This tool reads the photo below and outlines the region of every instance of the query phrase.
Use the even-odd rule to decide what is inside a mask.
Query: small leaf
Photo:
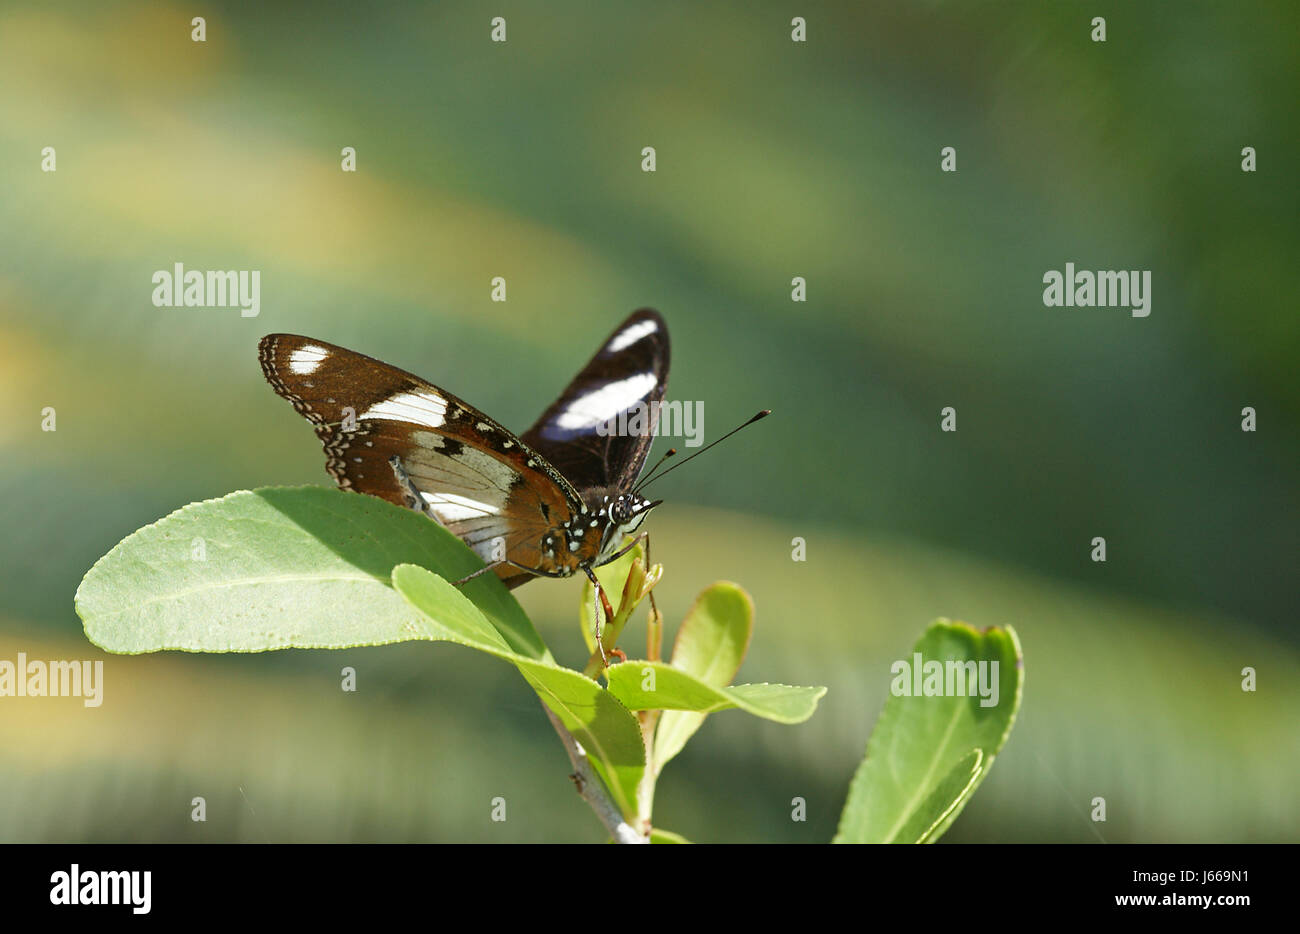
[[[826,692],[826,687],[798,687],[776,684],[753,684],[716,688],[663,662],[630,661],[612,666],[606,670],[609,691],[631,710],[686,710],[706,713],[733,708],[738,708],[762,718],[788,724],[803,722],[813,715],[819,700]],[[653,690],[645,687],[653,674]]]
[[[898,834],[899,839],[913,839],[920,843],[930,843],[935,841],[982,779],[984,770],[982,766],[984,755],[982,749],[974,749],[955,766],[936,787],[924,805],[916,811],[912,822],[905,826]]]
[[[452,534],[424,516],[373,497],[315,487],[238,491],[222,498],[189,505],[127,537],[94,565],[79,587],[74,603],[89,639],[107,651],[132,654],[162,650],[252,652],[286,648],[337,648],[384,644],[422,638],[423,617],[391,588],[392,568],[401,563],[419,564],[454,580],[482,567],[482,561]],[[466,584],[464,592],[491,621],[493,627],[513,650],[530,658],[550,658],[542,640],[509,591],[489,573]]]
[[[640,726],[636,718],[613,696],[589,678],[546,659],[537,660],[514,653],[499,636],[493,636],[491,624],[453,584],[423,568],[412,565],[401,565],[392,572],[394,586],[412,605],[422,611],[427,638],[450,641],[475,648],[511,662],[580,743],[617,804],[629,820],[635,815],[636,789],[645,770],[645,751]]]
[[[906,660],[907,670],[894,673],[900,689],[912,689],[911,671],[919,654],[922,664],[934,661],[943,663],[981,662],[997,665],[997,704],[983,707],[981,696],[900,696],[892,692],[868,742],[866,754],[853,779],[834,842],[932,842],[944,832],[960,812],[988,771],[1011,730],[1020,702],[1023,685],[1022,655],[1016,633],[1009,627],[977,631],[965,624],[938,620],[929,627]]]
[[[714,687],[724,688],[734,679],[744,658],[752,632],[754,614],[752,601],[741,587],[723,580],[707,588],[698,596],[677,633],[671,663],[675,667]],[[656,774],[677,754],[703,723],[706,715],[701,712],[665,711],[659,722],[654,745],[654,765]]]

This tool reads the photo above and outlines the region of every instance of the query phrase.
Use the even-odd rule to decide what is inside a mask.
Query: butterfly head
[[[651,501],[634,493],[609,491],[594,491],[600,493],[592,504],[599,519],[604,520],[604,532],[600,549],[600,557],[606,557],[615,552],[626,537],[635,533],[651,509],[660,504],[663,500]]]
[[[625,538],[637,529],[651,509],[663,501],[651,501],[632,493],[620,493],[616,489],[594,488],[584,492],[581,512],[573,514],[561,525],[547,530],[541,539],[538,548],[542,555],[544,573],[553,576],[569,577],[584,567],[597,566],[611,559],[617,552]]]

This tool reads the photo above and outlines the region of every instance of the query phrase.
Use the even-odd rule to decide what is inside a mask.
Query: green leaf
[[[645,751],[640,726],[636,718],[612,695],[589,678],[546,659],[534,659],[514,653],[492,629],[491,624],[453,584],[423,568],[412,565],[402,565],[393,570],[392,578],[395,589],[424,614],[427,638],[446,640],[475,648],[511,662],[581,744],[618,806],[629,819],[635,815],[636,790],[645,769]]]
[[[931,842],[938,838],[958,815],[988,771],[1012,728],[1023,689],[1023,663],[1018,637],[1010,627],[978,631],[965,624],[939,620],[929,626],[906,661],[907,673],[895,667],[889,698],[868,742],[865,757],[854,777],[834,842]],[[900,696],[904,687],[911,693],[914,683],[910,674],[919,653],[923,665],[932,661],[947,662],[980,662],[997,663],[997,704],[983,707],[978,691],[974,696]]]
[[[677,633],[671,661],[672,666],[715,688],[725,688],[734,679],[744,658],[752,632],[754,614],[752,601],[744,590],[733,583],[722,581],[707,588],[697,597]],[[704,722],[706,714],[690,711],[669,710],[661,717],[656,734],[654,750],[654,763],[656,774],[677,754]]]
[[[984,771],[982,766],[984,755],[982,749],[974,749],[956,765],[937,785],[923,806],[915,811],[913,816],[898,834],[899,839],[914,840],[919,843],[934,842],[956,815],[957,809],[961,807],[982,779]]]
[[[738,708],[765,719],[787,724],[801,723],[813,715],[819,700],[826,692],[826,687],[798,687],[776,684],[751,684],[717,688],[665,663],[640,660],[613,665],[606,670],[609,692],[615,696],[630,710],[686,710],[706,713],[733,708]]]
[[[79,587],[74,603],[89,639],[107,651],[131,654],[169,649],[212,652],[252,652],[286,648],[343,648],[425,638],[423,617],[391,588],[391,573],[396,564],[416,563],[454,580],[482,567],[482,561],[452,534],[424,516],[373,497],[316,487],[246,490],[185,507],[127,537],[94,565]],[[491,573],[465,584],[464,589],[512,650],[531,658],[550,658],[543,641],[508,590]]]

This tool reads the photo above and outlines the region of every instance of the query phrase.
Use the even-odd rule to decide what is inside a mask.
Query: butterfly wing
[[[629,489],[642,469],[653,440],[653,429],[666,386],[670,360],[668,332],[663,318],[653,309],[640,309],[618,326],[555,402],[521,438],[542,455],[580,490],[597,485]],[[643,405],[645,432],[622,434],[601,431],[621,415]]]
[[[341,488],[374,495],[398,505],[407,505],[407,493],[389,461],[396,454],[434,516],[487,561],[502,550],[511,560],[528,567],[539,567],[542,559],[537,546],[544,532],[580,508],[578,493],[545,458],[493,420],[451,394],[407,372],[364,355],[315,339],[290,334],[271,334],[261,340],[258,354],[267,381],[313,425],[325,448],[327,470]],[[532,577],[504,564],[497,572],[512,587]]]

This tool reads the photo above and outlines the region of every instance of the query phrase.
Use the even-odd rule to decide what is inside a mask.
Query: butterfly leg
[[[484,574],[494,570],[500,565],[507,562],[498,561],[487,565],[454,582],[452,586],[460,586]]]
[[[643,562],[647,572],[651,566],[649,550],[649,532],[642,532],[626,545],[608,558],[601,562],[602,566],[616,560],[638,545],[644,542]],[[651,606],[651,620],[661,619],[652,590],[649,595]],[[623,656],[624,661],[627,656],[615,649],[610,651]],[[591,577],[591,571],[587,572]]]
[[[608,564],[624,555],[633,548],[644,542],[643,562],[647,572],[651,566],[649,547],[650,541],[648,532],[642,532],[626,545],[612,555],[601,562],[601,566]],[[658,612],[652,590],[649,595],[652,609],[657,615]]]
[[[612,623],[614,616],[614,612],[607,595],[604,589],[589,566],[583,565],[583,569],[593,585],[597,600],[594,608],[595,630],[595,639],[604,667],[608,667],[609,663],[602,639],[601,611],[604,611],[606,623]]]
[[[488,572],[494,570],[503,564],[534,575],[555,578],[561,578],[565,576],[557,573],[550,573],[515,562],[504,557],[493,561],[485,566],[454,582],[454,586],[459,586]]]
[[[602,560],[598,566],[602,566],[611,563],[624,555],[633,548],[637,546],[649,534],[643,532],[626,545],[610,556]]]
[[[407,473],[399,456],[395,455],[388,460],[400,487],[404,493],[407,507],[427,516],[442,525],[435,513],[429,508],[426,501]]]
[[[644,540],[643,560],[646,571],[648,572],[652,566],[650,555],[650,541],[648,532],[643,532],[640,537]],[[652,589],[648,595],[650,602],[652,615],[656,618],[659,618],[659,613]]]
[[[626,545],[608,558],[601,562],[602,566],[618,559],[639,544],[644,543],[644,549],[643,560],[647,572],[651,566],[649,547],[650,547],[649,532],[642,532]],[[652,590],[649,595],[652,610],[657,616],[658,610]]]

